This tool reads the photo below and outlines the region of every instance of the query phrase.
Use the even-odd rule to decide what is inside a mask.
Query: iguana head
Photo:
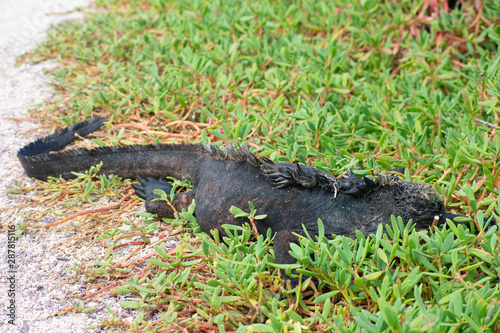
[[[393,215],[402,217],[406,221],[412,220],[419,227],[429,227],[437,217],[440,223],[445,222],[445,209],[443,201],[434,189],[429,185],[425,183],[415,183],[405,181],[393,176],[388,176],[381,178],[381,186],[387,188],[392,197],[393,205]]]

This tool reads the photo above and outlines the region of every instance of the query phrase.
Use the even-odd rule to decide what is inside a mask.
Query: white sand
[[[58,22],[68,19],[82,19],[82,13],[77,11],[68,13],[77,7],[89,5],[90,0],[0,0],[0,151],[2,163],[0,170],[0,224],[5,225],[24,220],[21,211],[14,207],[28,201],[28,196],[7,194],[6,190],[13,187],[15,181],[22,185],[29,184],[16,157],[16,153],[19,148],[40,134],[25,132],[29,129],[36,127],[36,123],[28,121],[14,121],[10,119],[26,117],[29,109],[52,96],[47,77],[43,76],[43,69],[54,65],[50,62],[34,66],[24,65],[15,69],[15,58],[32,49],[43,39],[46,30]],[[64,281],[60,274],[70,263],[50,246],[57,243],[57,235],[48,240],[42,233],[31,233],[21,237],[16,244],[16,311],[15,326],[9,324],[7,304],[9,304],[7,276],[8,272],[6,247],[7,243],[6,233],[0,234],[0,332],[88,332],[87,327],[100,321],[105,315],[102,308],[91,314],[72,314],[65,316],[49,316],[55,311],[76,302],[65,297],[69,293],[84,286],[60,286]]]

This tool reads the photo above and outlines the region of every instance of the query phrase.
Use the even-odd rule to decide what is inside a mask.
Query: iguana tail
[[[159,177],[170,176],[180,179],[193,180],[197,176],[199,161],[207,154],[202,145],[190,144],[159,144],[101,147],[93,149],[80,148],[59,152],[49,153],[61,149],[75,140],[77,135],[82,136],[90,133],[101,127],[106,120],[100,116],[90,120],[78,123],[63,129],[51,135],[33,142],[20,149],[18,153],[18,157],[28,176],[45,181],[49,177],[62,177],[66,179],[76,178],[73,172],[81,173],[102,162],[100,174],[113,174],[126,178],[135,178],[137,174],[146,177]]]

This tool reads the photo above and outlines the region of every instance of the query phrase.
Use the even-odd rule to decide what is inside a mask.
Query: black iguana
[[[82,172],[103,161],[100,172],[127,178],[138,178],[141,184],[134,186],[137,195],[145,200],[146,210],[164,217],[173,217],[173,209],[164,201],[152,201],[159,197],[152,192],[156,189],[163,189],[168,195],[172,186],[160,178],[167,176],[191,181],[194,187],[192,191],[176,194],[172,204],[178,211],[189,206],[194,198],[196,203],[195,214],[201,228],[208,233],[214,228],[223,233],[222,225],[227,224],[241,225],[249,220],[245,218],[235,218],[229,211],[232,205],[248,211],[248,202],[252,202],[257,209],[258,214],[267,214],[266,219],[255,221],[258,232],[265,235],[269,228],[275,234],[274,247],[275,256],[278,263],[296,263],[289,251],[291,242],[298,242],[294,233],[303,234],[303,224],[310,235],[318,234],[318,219],[322,220],[326,235],[336,234],[354,237],[356,229],[367,235],[375,232],[380,224],[389,224],[391,215],[400,216],[407,222],[411,219],[421,228],[430,226],[436,217],[442,223],[447,218],[452,219],[457,216],[446,212],[442,200],[430,185],[423,183],[411,183],[390,175],[359,179],[350,174],[345,178],[338,179],[330,174],[311,166],[288,163],[276,163],[265,157],[259,157],[250,152],[246,146],[236,149],[229,145],[227,149],[221,149],[214,145],[192,144],[156,144],[88,149],[83,148],[51,153],[62,148],[74,140],[77,134],[83,136],[96,130],[105,122],[104,118],[98,117],[71,126],[27,145],[18,152],[18,156],[28,176],[43,180],[50,176],[67,178],[75,178],[71,171]]]

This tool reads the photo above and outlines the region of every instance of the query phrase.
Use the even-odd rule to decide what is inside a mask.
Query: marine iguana
[[[156,189],[161,189],[169,194],[172,186],[161,178],[167,176],[192,181],[193,190],[175,195],[172,205],[178,211],[189,206],[194,198],[196,204],[195,215],[201,228],[208,233],[215,228],[224,235],[223,224],[241,225],[249,221],[245,218],[235,218],[229,211],[232,205],[248,211],[248,202],[252,201],[259,214],[267,214],[266,219],[255,221],[259,234],[266,234],[269,228],[274,235],[274,252],[278,263],[297,263],[289,253],[290,243],[298,241],[293,233],[304,234],[302,224],[310,235],[318,235],[318,218],[323,222],[325,235],[337,234],[354,237],[356,229],[367,235],[375,232],[380,224],[389,224],[391,215],[401,216],[406,223],[411,219],[421,228],[430,226],[437,216],[441,224],[447,218],[452,219],[458,215],[446,213],[443,201],[429,184],[408,182],[391,175],[380,175],[374,178],[356,178],[351,172],[346,178],[337,178],[326,172],[311,166],[289,163],[276,163],[265,157],[257,157],[244,145],[237,149],[230,145],[225,150],[214,145],[192,144],[153,144],[89,149],[83,148],[51,153],[61,149],[75,139],[76,135],[83,136],[97,130],[106,121],[101,116],[70,126],[42,139],[37,140],[20,149],[18,156],[28,176],[43,180],[50,176],[67,178],[75,178],[73,172],[82,172],[99,163],[103,163],[99,173],[112,174],[126,178],[137,178],[141,184],[133,185],[137,195],[145,200],[146,211],[162,217],[174,217],[174,210],[164,201],[152,201],[159,197],[152,192]]]

